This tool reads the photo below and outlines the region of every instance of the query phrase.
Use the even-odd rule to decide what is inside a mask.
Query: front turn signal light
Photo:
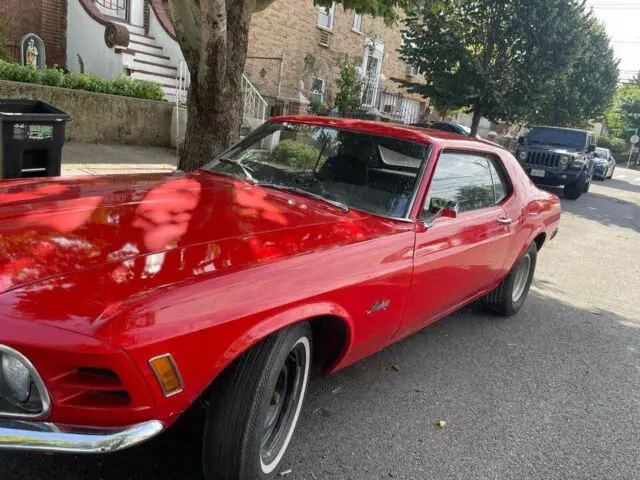
[[[183,382],[177,367],[171,355],[169,353],[152,358],[149,363],[166,398],[183,390]]]

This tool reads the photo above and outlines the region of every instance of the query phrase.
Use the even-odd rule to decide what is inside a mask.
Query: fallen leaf
[[[280,477],[284,477],[290,475],[292,472],[292,470],[290,469],[280,472],[279,475]]]
[[[396,365],[392,365],[391,368],[391,370],[396,371],[400,371],[400,368]]]
[[[446,421],[442,420],[440,420],[435,424],[441,429],[447,428],[446,427]]]

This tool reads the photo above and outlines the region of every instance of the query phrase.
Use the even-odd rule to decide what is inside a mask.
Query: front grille
[[[560,166],[560,154],[541,152],[527,152],[526,164],[535,166],[556,167],[556,168]]]

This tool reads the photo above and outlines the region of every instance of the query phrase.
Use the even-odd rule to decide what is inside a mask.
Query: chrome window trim
[[[28,413],[18,413],[4,412],[0,411],[0,417],[18,419],[44,419],[49,415],[51,408],[51,401],[46,387],[42,379],[34,366],[28,358],[18,351],[4,344],[0,344],[0,352],[12,355],[22,361],[29,371],[33,382],[39,393],[42,405],[42,411],[36,414]]]

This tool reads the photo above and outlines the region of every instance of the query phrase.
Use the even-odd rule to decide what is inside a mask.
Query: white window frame
[[[317,20],[317,27],[323,29],[331,31],[333,30],[334,24],[336,4],[337,3],[333,2],[331,7],[328,8],[324,7],[318,7]],[[327,17],[328,23],[328,27],[320,23],[321,15]]]
[[[363,15],[356,12],[354,16],[353,24],[352,27],[352,31],[359,33],[361,33]]]
[[[312,100],[312,103],[319,103],[324,106],[324,99],[326,84],[326,79],[325,79],[321,77],[312,77],[312,79],[310,87],[313,87],[313,82],[316,81],[320,81],[322,85],[321,90],[319,91],[310,89],[309,93],[309,99],[311,102],[312,94],[319,95],[320,95],[320,102],[313,102]]]

